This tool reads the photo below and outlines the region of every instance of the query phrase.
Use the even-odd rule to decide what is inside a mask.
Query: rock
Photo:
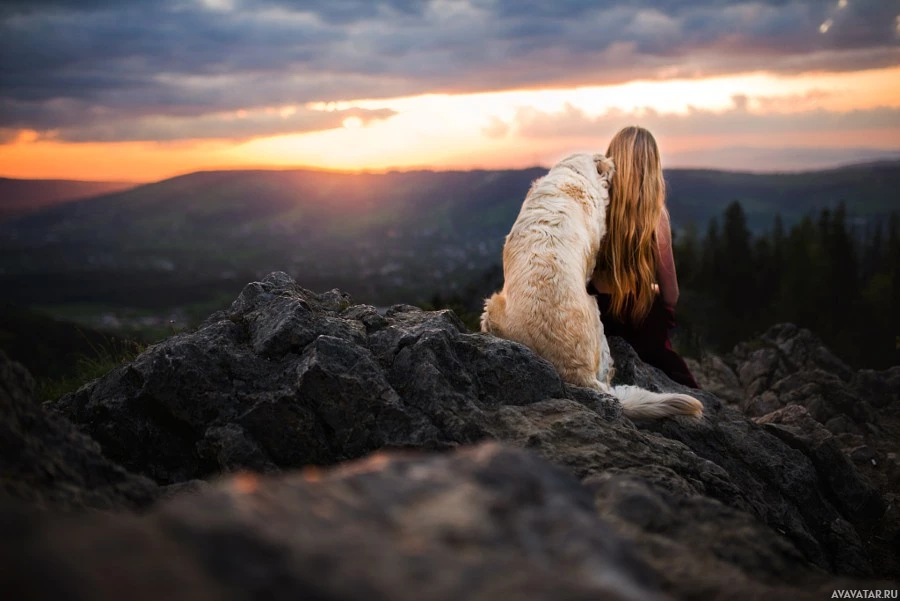
[[[841,493],[833,499],[839,505],[871,508],[860,513],[858,526],[880,573],[899,573],[900,569],[896,554],[889,547],[900,547],[900,523],[894,501],[900,494],[900,467],[896,460],[897,442],[900,438],[900,365],[880,372],[866,369],[855,371],[835,357],[812,332],[788,324],[780,324],[758,338],[741,344],[720,360],[738,373],[744,398],[739,407],[790,445],[803,451]],[[872,495],[876,488],[883,498],[879,504],[888,507],[885,515],[873,522],[876,505]]]
[[[705,353],[699,362],[690,358],[684,358],[695,379],[702,389],[713,394],[723,401],[730,404],[739,404],[744,398],[744,389],[737,375],[732,369],[722,358],[710,353]]]
[[[490,443],[444,455],[375,455],[334,470],[309,469],[277,478],[243,474],[225,480],[194,496],[175,498],[142,518],[98,517],[75,520],[43,519],[32,514],[18,515],[15,529],[2,541],[0,585],[24,598],[120,599],[125,590],[131,599],[282,599],[435,601],[523,599],[538,601],[639,600],[714,597],[821,599],[834,588],[860,585],[807,570],[795,548],[742,513],[698,495],[679,500],[633,476],[612,474],[581,485],[572,475],[527,452],[512,450]],[[745,562],[758,572],[768,572],[769,566],[753,563],[759,553],[779,558],[785,573],[764,583],[749,581],[743,571],[728,566]],[[697,532],[678,518],[689,511],[717,517],[717,523],[729,529]],[[735,556],[728,552],[730,539],[740,539],[744,552]],[[48,566],[56,577],[46,578]]]
[[[347,307],[340,293],[312,294],[278,274],[247,286],[230,310],[215,315],[196,332],[179,334],[149,349],[134,361],[57,403],[54,408],[88,430],[112,459],[165,485],[243,468],[266,471],[312,464],[326,465],[357,457],[385,447],[445,449],[493,437],[486,426],[499,407],[566,397],[567,390],[550,364],[519,345],[465,332],[465,327],[451,311],[429,313],[409,306],[394,307],[381,317],[373,307]],[[584,390],[581,398],[613,416],[620,410],[614,399]]]
[[[842,452],[836,439],[829,430],[816,421],[802,405],[792,404],[755,420],[759,424],[764,424],[768,430],[786,442],[791,446],[800,450],[813,461],[818,471],[828,479],[831,490],[839,493],[834,497],[845,515],[855,516],[860,521],[874,522],[881,517],[885,509],[881,496],[876,489],[862,479],[851,461]]]
[[[82,508],[110,509],[115,508],[139,508],[149,505],[157,496],[157,486],[149,479],[133,475],[106,459],[95,442],[79,432],[69,423],[57,415],[49,413],[34,399],[32,377],[22,365],[11,361],[0,351],[0,501],[13,499],[27,502],[39,508],[72,510]]]
[[[795,372],[818,370],[829,373],[846,382],[851,380],[854,374],[851,368],[835,356],[831,352],[823,343],[808,330],[800,328],[792,324],[778,324],[770,329],[759,338],[737,345],[726,362],[739,366],[735,369],[747,394],[752,396],[770,388],[771,384]]]
[[[900,366],[895,366],[881,372],[867,369],[860,369],[854,376],[852,383],[854,388],[862,398],[868,399],[873,406],[880,409],[897,406],[900,401]]]
[[[128,588],[139,599],[192,599],[185,585],[229,599],[387,599],[406,600],[509,599],[584,600],[595,598],[622,600],[662,599],[655,575],[593,510],[591,495],[572,476],[529,455],[488,445],[449,455],[424,458],[377,455],[333,472],[308,471],[275,480],[242,474],[192,498],[174,500],[143,519],[116,521],[98,519],[91,523],[27,524],[14,542],[25,551],[11,558],[23,591],[40,596],[50,591],[74,591],[84,599],[119,599],[117,585]],[[75,575],[64,582],[46,582],[32,562],[57,562]],[[151,590],[130,586],[130,577],[152,563],[158,584]],[[102,562],[127,551],[126,571],[109,570]],[[109,574],[112,581],[77,577],[95,571]],[[174,577],[184,581],[177,586],[161,584]]]
[[[229,309],[212,315],[197,331],[182,333],[146,350],[139,358],[52,405],[97,441],[108,459],[157,482],[159,503],[145,516],[100,516],[72,521],[13,507],[11,533],[0,538],[20,586],[40,597],[71,589],[83,598],[106,598],[126,589],[130,596],[201,598],[417,599],[768,598],[821,598],[836,588],[884,588],[878,579],[896,576],[895,497],[880,494],[843,451],[844,436],[873,437],[870,409],[854,407],[848,395],[859,390],[892,390],[895,380],[873,373],[840,372],[838,361],[807,332],[781,325],[762,342],[709,365],[744,388],[741,399],[769,394],[773,409],[754,422],[707,390],[695,393],[705,406],[704,418],[631,423],[613,397],[564,384],[550,365],[519,344],[467,330],[451,311],[426,312],[403,304],[384,311],[353,303],[338,291],[314,295],[280,273],[248,285]],[[618,382],[657,391],[692,392],[642,362],[622,339],[610,338]],[[89,577],[113,559],[122,567],[101,579]],[[805,375],[829,366],[828,387]],[[58,578],[41,580],[35,575],[59,565]],[[147,564],[160,570],[148,585]],[[833,432],[816,419],[828,415]],[[167,577],[184,587],[166,587]]]

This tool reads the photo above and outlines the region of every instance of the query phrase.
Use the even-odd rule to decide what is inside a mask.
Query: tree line
[[[840,357],[856,367],[884,368],[900,364],[900,215],[897,211],[873,222],[850,221],[844,204],[805,217],[787,230],[780,216],[776,216],[769,231],[760,235],[752,235],[741,203],[732,201],[720,218],[712,219],[703,235],[689,225],[673,242],[680,287],[678,347],[688,355],[707,349],[724,353],[738,343],[759,334],[775,323],[788,322],[811,329]]]

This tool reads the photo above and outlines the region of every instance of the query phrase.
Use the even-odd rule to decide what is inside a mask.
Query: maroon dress
[[[611,298],[609,294],[598,293],[591,283],[588,283],[588,292],[596,297],[606,336],[621,336],[632,346],[643,361],[660,369],[674,381],[695,389],[700,388],[683,359],[673,350],[668,332],[675,326],[674,310],[664,303],[661,295],[657,295],[648,314],[640,324],[619,321],[610,315],[609,310]]]

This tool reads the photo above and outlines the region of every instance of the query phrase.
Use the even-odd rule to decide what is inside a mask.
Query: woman
[[[607,217],[607,232],[601,243],[596,269],[588,286],[590,294],[596,294],[606,336],[622,336],[635,350],[643,361],[659,368],[675,381],[696,389],[700,389],[687,366],[672,348],[668,333],[675,326],[674,312],[679,293],[672,248],[671,228],[665,202],[665,184],[656,141],[648,131],[639,127],[626,127],[615,135],[610,143],[606,156],[612,159],[616,170],[612,179]]]

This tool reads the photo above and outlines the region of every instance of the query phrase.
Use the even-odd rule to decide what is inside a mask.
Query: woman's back
[[[602,285],[607,288],[611,297],[610,311],[618,318],[639,322],[644,318],[655,300],[656,293],[658,256],[657,230],[664,215],[665,187],[659,153],[655,139],[647,130],[637,127],[627,127],[616,134],[609,144],[607,155],[614,163],[615,169],[610,188],[610,199],[606,215],[607,233],[601,244],[597,259],[598,270],[602,275]]]
[[[673,254],[671,228],[667,211],[662,211],[656,232],[656,253],[657,257],[656,274],[656,281],[652,287],[654,293],[661,295],[664,303],[669,306],[674,307],[677,303],[679,291]],[[603,262],[599,261],[591,279],[595,290],[600,293],[607,294],[612,294],[613,284],[609,271],[605,269]]]
[[[628,127],[617,133],[610,143],[607,155],[613,160],[616,170],[611,182],[606,234],[597,257],[597,265],[588,289],[597,296],[598,309],[607,335],[620,336],[626,339],[644,361],[661,369],[675,381],[696,388],[697,384],[683,360],[673,350],[668,334],[675,324],[674,311],[679,295],[672,245],[671,226],[665,204],[665,186],[658,148],[652,135],[642,127]]]

